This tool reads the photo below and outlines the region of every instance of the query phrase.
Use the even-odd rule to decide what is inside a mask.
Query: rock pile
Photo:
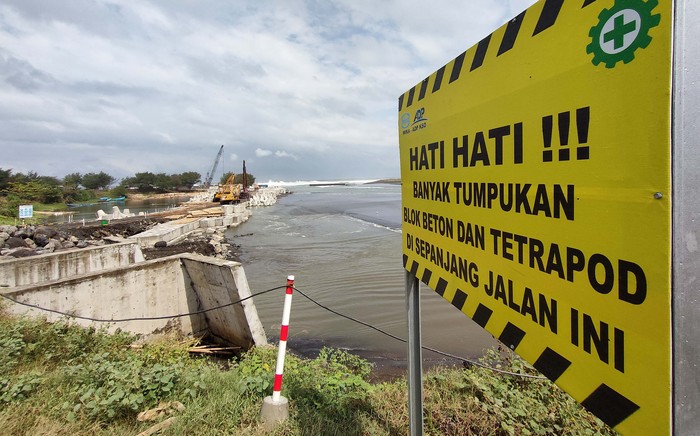
[[[153,247],[147,247],[142,249],[143,253],[147,260],[168,256],[181,253],[196,253],[227,260],[240,261],[238,253],[239,245],[229,243],[224,234],[226,229],[225,225],[218,227],[200,228],[188,234],[180,240],[173,243],[168,243],[164,241],[159,241],[155,243]]]
[[[46,253],[50,253],[58,250],[74,248],[84,248],[90,245],[86,240],[81,240],[74,236],[67,233],[48,226],[30,226],[18,227],[10,225],[2,225],[0,228],[0,255],[4,256],[19,257],[23,257]]]
[[[10,225],[0,225],[0,256],[17,257],[23,257],[55,252],[60,250],[98,246],[106,244],[120,242],[133,235],[145,231],[164,220],[141,219],[139,220],[123,220],[119,222],[113,222],[105,226],[95,223],[84,226],[72,224],[45,226],[33,226],[29,225],[18,227]]]

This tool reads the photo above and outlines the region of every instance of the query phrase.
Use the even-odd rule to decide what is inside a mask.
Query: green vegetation
[[[276,354],[274,346],[257,348],[222,368],[208,360],[190,357],[187,350],[194,342],[171,339],[138,347],[132,346],[134,337],[122,332],[113,335],[64,322],[48,323],[38,320],[16,318],[2,313],[0,306],[0,407],[0,426],[6,434],[134,435],[158,422],[139,422],[136,414],[165,402],[180,401],[186,408],[176,414],[178,421],[164,433],[178,435],[240,434],[267,435],[259,421],[260,408],[264,397],[271,394]],[[516,434],[615,434],[549,382],[502,375],[477,367],[469,368],[441,368],[429,371],[425,376],[425,432],[432,435],[457,434],[511,435]],[[290,420],[276,430],[275,434],[298,435],[407,434],[407,392],[405,378],[373,385],[368,382],[372,364],[343,351],[325,349],[313,360],[287,356],[282,394],[290,400]],[[489,362],[511,371],[533,373],[531,367],[511,355],[502,356],[494,351],[486,355]]]
[[[200,181],[201,177],[199,173],[195,172],[185,172],[178,174],[169,175],[164,173],[159,173],[155,174],[150,172],[143,172],[141,173],[136,173],[134,177],[124,178],[120,184],[121,188],[135,188],[140,192],[164,192],[176,190],[190,190],[194,184]]]
[[[70,173],[61,180],[55,177],[39,176],[36,172],[22,173],[15,173],[10,169],[0,169],[0,224],[14,224],[18,214],[18,206],[22,204],[33,204],[36,211],[67,211],[66,203],[90,203],[102,197],[118,197],[127,195],[132,189],[146,193],[178,191],[188,191],[202,178],[198,172],[184,172],[179,174],[151,173],[138,173],[133,177],[122,180],[120,184],[115,186],[116,179],[103,171],[96,173]],[[26,221],[31,223],[40,222],[39,218]]]
[[[179,191],[191,191],[194,185],[201,181],[200,173],[192,171],[174,174],[142,172],[123,179],[117,185],[114,177],[102,171],[98,173],[69,173],[61,179],[48,176],[40,176],[31,170],[28,174],[13,173],[12,169],[0,169],[0,224],[14,224],[18,214],[18,206],[22,204],[33,204],[36,210],[67,210],[66,203],[90,203],[102,197],[113,197],[128,196],[128,192],[151,193],[159,193]],[[255,183],[255,176],[247,173],[247,182],[249,186]],[[235,184],[243,184],[242,174],[235,174]],[[227,173],[221,178],[224,183],[232,173]],[[59,205],[47,209],[44,205]],[[39,218],[27,222],[39,222]]]
[[[233,172],[227,172],[220,178],[220,184],[225,184],[230,176],[234,175],[234,184],[243,184],[243,173],[238,173],[234,174]],[[252,186],[255,182],[256,179],[254,175],[250,173],[246,173],[246,181],[248,186]]]

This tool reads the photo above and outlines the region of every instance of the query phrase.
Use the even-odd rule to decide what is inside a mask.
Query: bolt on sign
[[[398,123],[402,180],[403,254],[405,268],[551,379],[602,420],[619,431],[636,434],[669,434],[671,426],[671,287],[670,280],[671,197],[670,148],[672,3],[653,0],[542,0],[530,7],[400,96]]]

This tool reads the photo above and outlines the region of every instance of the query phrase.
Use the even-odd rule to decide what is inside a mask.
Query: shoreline
[[[152,214],[147,217],[134,217],[115,220],[106,225],[95,222],[90,225],[71,223],[55,224],[51,226],[69,236],[85,241],[91,245],[99,244],[99,240],[111,241],[115,238],[126,238],[162,222],[170,221],[175,218],[166,215],[180,215],[185,210],[189,211],[206,208],[217,205],[217,203],[179,204],[182,209]],[[371,379],[377,382],[392,380],[405,375],[407,368],[406,356],[394,353],[368,352],[361,349],[347,349],[343,340],[330,342],[319,339],[309,338],[290,345],[290,351],[303,357],[312,358],[317,357],[321,349],[326,346],[336,349],[343,349],[371,363],[372,363]],[[157,248],[153,247],[142,248],[147,260],[183,253],[194,252],[210,257],[217,257],[209,240],[205,235],[197,236],[193,235],[178,243]],[[233,238],[227,238],[223,241],[227,246],[223,254],[224,258],[241,263],[244,269],[248,266],[240,260],[246,248]],[[463,363],[459,360],[443,358],[438,356],[433,356],[424,359],[425,368],[458,366]],[[167,193],[151,195],[138,194],[140,198],[169,198],[188,195]],[[266,332],[271,341],[276,341],[275,332]]]

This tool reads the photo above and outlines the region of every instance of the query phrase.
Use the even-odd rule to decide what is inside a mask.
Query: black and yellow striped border
[[[494,311],[487,304],[479,303],[473,313],[468,313],[464,308],[470,294],[462,289],[452,286],[448,280],[436,274],[429,268],[422,268],[417,261],[404,254],[403,259],[404,268],[448,301],[455,307],[467,315],[480,326],[490,332],[502,343],[517,352],[519,346],[527,336],[527,332],[511,322],[507,322],[503,329],[488,324]],[[626,419],[639,409],[638,405],[606,384],[602,383],[594,388],[580,403],[609,426],[614,427]],[[555,382],[572,366],[572,362],[553,348],[546,345],[532,365],[551,381]]]
[[[421,82],[410,89],[398,98],[398,111],[405,110],[426,97],[429,87],[431,95],[445,88],[444,83],[446,79],[448,85],[465,76],[463,72],[465,60],[471,60],[469,72],[475,71],[483,65],[491,47],[497,43],[494,39],[495,31],[442,67]],[[505,29],[496,53],[496,57],[506,54],[515,47],[517,41],[525,32],[522,26],[526,13],[533,13],[528,9],[512,19],[505,25]],[[565,0],[546,0],[530,36],[534,37],[555,26],[558,17]],[[583,0],[582,9],[597,1],[595,0]],[[448,67],[450,71],[448,78],[444,77]]]

